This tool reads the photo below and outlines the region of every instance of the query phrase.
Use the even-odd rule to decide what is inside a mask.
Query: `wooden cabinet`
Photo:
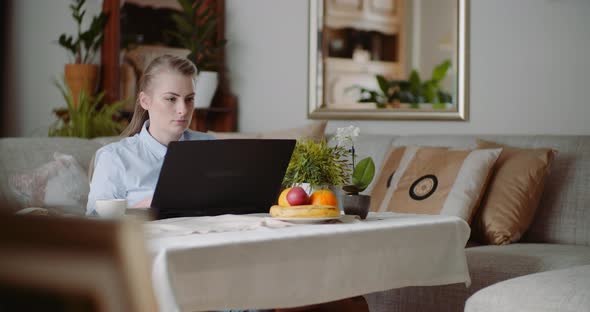
[[[371,16],[372,15],[386,19],[397,18],[401,12],[397,9],[401,8],[400,1],[396,0],[368,0],[368,10]]]
[[[386,17],[393,17],[397,14],[396,9],[398,6],[398,0],[326,0],[326,8],[330,15],[335,16],[345,16],[374,15],[380,15]]]
[[[363,9],[363,0],[325,0],[327,12],[329,12],[331,16],[352,17],[359,15]]]
[[[105,100],[109,103],[121,99],[123,95],[133,94],[134,91],[127,88],[121,89],[122,75],[122,67],[125,75],[141,75],[141,65],[130,70],[120,46],[122,34],[121,27],[121,5],[124,0],[103,0],[103,11],[108,12],[110,17],[105,29],[104,42],[101,55],[102,69],[102,87],[106,92]],[[210,130],[224,132],[237,130],[237,98],[231,93],[227,73],[225,51],[223,47],[220,52],[219,85],[210,107],[195,110],[190,128],[194,130],[203,131]],[[219,38],[223,38],[225,33],[225,0],[204,0],[208,3],[216,2],[215,8],[218,18],[216,33]],[[153,53],[156,49],[147,48],[145,53]],[[165,47],[163,49],[167,51],[172,49]]]
[[[344,28],[348,27],[370,31],[378,31],[387,34],[394,34],[399,32],[402,27],[404,0],[325,0],[325,25],[334,28]]]

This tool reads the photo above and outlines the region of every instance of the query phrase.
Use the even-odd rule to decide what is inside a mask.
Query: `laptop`
[[[267,213],[278,197],[282,181],[297,140],[278,140],[232,139],[228,140],[179,141],[169,143],[151,204],[152,211],[156,219],[193,216],[211,216],[227,214]]]

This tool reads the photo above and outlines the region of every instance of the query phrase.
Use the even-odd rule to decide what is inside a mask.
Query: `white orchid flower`
[[[358,137],[360,133],[360,129],[357,127],[352,125],[347,127],[337,128],[337,130],[336,134],[333,139],[338,142],[337,143],[338,145],[343,146],[353,145],[355,141],[356,137]]]

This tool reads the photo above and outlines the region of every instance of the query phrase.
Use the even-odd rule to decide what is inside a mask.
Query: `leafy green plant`
[[[354,144],[356,139],[360,134],[360,130],[358,127],[351,125],[352,126],[338,128],[336,133],[332,138],[338,147],[343,148],[350,154],[352,163],[352,177],[351,184],[344,185],[342,188],[347,194],[353,194],[358,195],[358,193],[364,191],[371,183],[375,173],[375,164],[371,157],[367,157],[363,159],[357,164],[355,162],[356,152]]]
[[[57,81],[54,82],[59,89],[63,97],[67,104],[66,114],[54,122],[50,127],[48,134],[50,136],[61,136],[87,138],[116,135],[120,134],[123,125],[116,120],[119,111],[124,107],[125,101],[118,101],[109,105],[105,104],[99,107],[104,96],[104,91],[95,96],[89,96],[82,90],[79,95],[77,105],[74,104],[74,99],[69,89]],[[57,111],[54,111],[57,116]]]
[[[173,14],[172,18],[177,28],[176,31],[167,31],[168,34],[178,39],[182,46],[191,51],[187,58],[193,62],[199,71],[216,71],[218,65],[221,48],[225,45],[226,40],[217,38],[216,28],[218,22],[218,18],[216,10],[217,1],[207,2],[203,0],[177,0],[182,8],[181,12]]]
[[[342,147],[336,146],[329,146],[324,139],[318,142],[311,140],[301,140],[297,142],[285,175],[283,183],[286,187],[290,187],[300,183],[309,183],[312,189],[319,187],[336,186],[342,186],[349,178],[351,169],[346,158],[348,151]]]
[[[89,27],[86,31],[81,31],[82,24],[86,11],[83,7],[86,1],[87,0],[73,0],[70,6],[73,18],[77,24],[77,36],[75,37],[64,34],[61,34],[58,40],[59,45],[60,45],[72,54],[76,64],[89,63],[92,59],[92,57],[100,47],[103,41],[104,26],[105,26],[108,19],[108,15],[102,12],[97,16],[93,17]]]
[[[361,160],[355,167],[352,174],[352,184],[346,185],[341,188],[349,195],[357,195],[368,187],[372,181],[374,177],[375,173],[375,166],[374,162],[370,156]]]
[[[376,103],[378,108],[385,108],[389,104],[396,102],[403,103],[410,103],[414,105],[421,103],[439,104],[452,102],[452,97],[449,93],[442,90],[441,82],[446,76],[451,65],[451,61],[447,60],[434,67],[431,79],[422,81],[417,71],[413,69],[408,80],[387,80],[383,75],[376,75],[379,90],[374,90],[356,85],[348,89],[356,89],[360,90],[360,97],[358,102],[365,103]]]

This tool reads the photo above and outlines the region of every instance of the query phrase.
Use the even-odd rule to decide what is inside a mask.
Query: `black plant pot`
[[[369,210],[371,197],[368,195],[349,195],[345,194],[341,196],[342,206],[343,210],[346,215],[358,215],[362,219],[366,218]]]

